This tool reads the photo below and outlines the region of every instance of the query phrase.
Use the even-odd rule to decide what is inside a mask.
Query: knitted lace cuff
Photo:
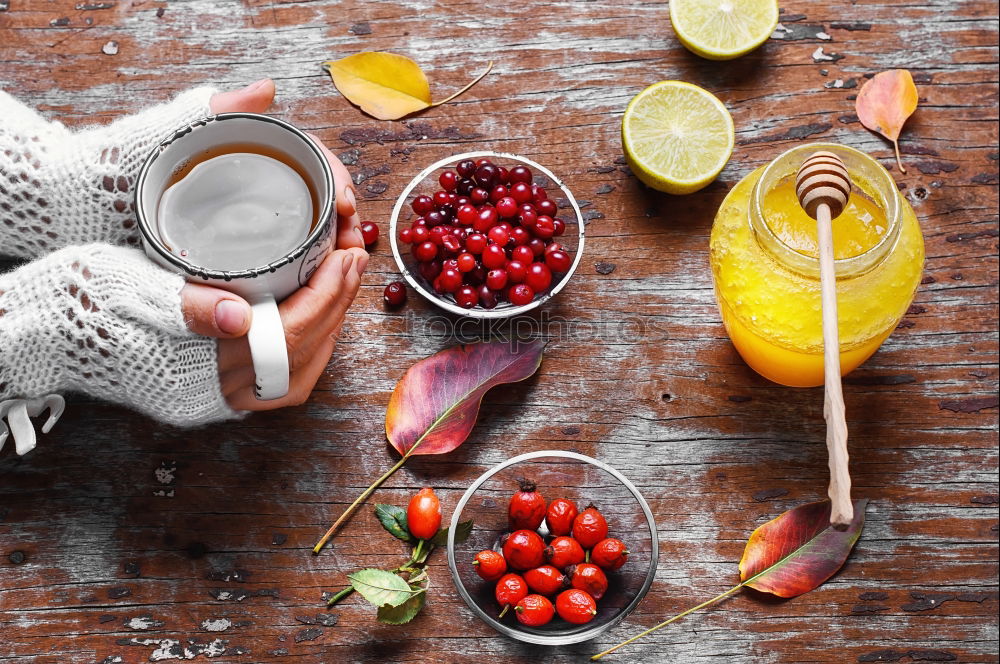
[[[0,277],[0,401],[11,398],[32,399],[55,392],[74,391],[129,406],[165,423],[188,426],[234,418],[238,415],[228,407],[220,389],[216,340],[190,333],[183,318],[180,291],[184,284],[182,277],[155,266],[140,250],[94,244],[63,249]]]
[[[0,255],[33,258],[63,247],[98,242],[121,245],[139,245],[139,235],[134,215],[133,189],[139,169],[151,150],[175,128],[211,114],[209,103],[215,89],[204,87],[184,92],[172,101],[120,119],[108,125],[72,132],[60,123],[49,121],[0,90]]]

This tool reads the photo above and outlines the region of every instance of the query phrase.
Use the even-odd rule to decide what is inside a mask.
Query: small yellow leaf
[[[456,93],[441,101],[433,104],[426,76],[417,64],[409,58],[386,52],[365,52],[323,63],[338,90],[350,101],[358,106],[365,112],[380,120],[395,120],[415,112],[450,101],[470,88],[491,70],[494,63],[490,62],[485,72]]]
[[[339,91],[350,101],[374,117],[384,120],[398,119],[414,112],[428,108],[431,104],[430,89],[424,73],[416,63],[407,57],[385,52],[364,52],[324,63]]]
[[[911,75],[907,70],[898,69],[878,73],[861,88],[856,99],[856,110],[860,121],[866,127],[881,134],[893,142],[898,165],[902,173],[907,173],[900,160],[898,139],[904,124],[918,106],[918,94]]]

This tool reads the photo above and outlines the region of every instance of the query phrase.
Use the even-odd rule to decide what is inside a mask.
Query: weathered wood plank
[[[355,173],[366,215],[385,225],[396,192],[425,164],[454,152],[483,148],[526,153],[556,171],[589,206],[587,257],[570,286],[539,316],[507,329],[553,336],[540,376],[490,393],[479,425],[465,446],[442,458],[413,460],[378,496],[399,504],[418,486],[434,484],[450,512],[465,486],[484,469],[516,453],[551,447],[573,449],[605,459],[631,478],[648,498],[660,525],[661,562],[652,593],[625,625],[592,643],[550,650],[547,660],[574,663],[642,627],[719,592],[736,578],[736,563],[751,529],[795,504],[823,497],[827,475],[820,390],[792,390],[767,383],[744,365],[726,338],[714,303],[706,253],[712,216],[726,192],[750,171],[801,140],[836,140],[876,155],[892,172],[920,218],[927,246],[925,282],[894,337],[845,383],[855,491],[872,499],[864,536],[842,572],[816,592],[782,603],[747,593],[659,633],[625,653],[620,662],[998,661],[997,621],[998,93],[996,4],[979,0],[783,2],[782,31],[755,53],[730,63],[706,63],[682,49],[670,30],[666,2],[514,1],[480,9],[452,1],[112,2],[109,9],[80,10],[75,0],[0,2],[0,86],[70,125],[104,122],[199,83],[231,88],[270,75],[280,93],[274,113],[320,135]],[[383,442],[382,413],[395,382],[412,362],[453,342],[448,320],[414,299],[403,312],[383,312],[380,291],[397,273],[384,239],[376,250],[337,353],[308,405],[193,432],[160,427],[116,407],[79,398],[31,457],[0,456],[0,660],[19,663],[112,662],[215,655],[232,662],[512,662],[536,659],[537,648],[504,640],[477,621],[451,591],[442,553],[433,558],[434,593],[422,617],[404,629],[377,625],[370,608],[351,600],[328,615],[320,598],[359,566],[392,564],[403,552],[365,509],[320,557],[307,551],[332,518],[393,459]],[[622,163],[618,122],[630,97],[663,77],[691,80],[717,93],[735,115],[738,147],[715,185],[683,199],[641,188]],[[405,52],[426,67],[437,97],[448,93],[494,58],[495,73],[458,100],[401,123],[367,119],[336,93],[318,63],[363,49]],[[865,76],[892,66],[913,70],[922,100],[901,141],[908,174],[896,173],[889,144],[859,126],[852,101]],[[117,56],[101,53],[108,41],[118,42]],[[816,48],[841,60],[815,61]],[[615,264],[608,275],[595,270],[596,262]]]

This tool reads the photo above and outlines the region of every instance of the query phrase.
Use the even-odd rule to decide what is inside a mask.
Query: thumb
[[[188,283],[181,289],[181,302],[184,319],[190,331],[203,336],[222,338],[231,338],[244,336],[249,329],[252,317],[252,311],[248,303],[239,296],[224,290],[205,285]]]
[[[215,114],[233,112],[245,112],[262,113],[269,107],[273,100],[275,93],[275,85],[272,79],[262,79],[241,89],[220,93],[213,95],[210,101],[211,112]]]

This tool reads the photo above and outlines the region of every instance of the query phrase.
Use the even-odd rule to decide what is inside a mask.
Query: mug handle
[[[248,336],[255,375],[255,395],[258,400],[273,400],[286,396],[289,389],[289,364],[284,331],[276,301],[273,296],[266,295],[251,300],[252,321]]]

